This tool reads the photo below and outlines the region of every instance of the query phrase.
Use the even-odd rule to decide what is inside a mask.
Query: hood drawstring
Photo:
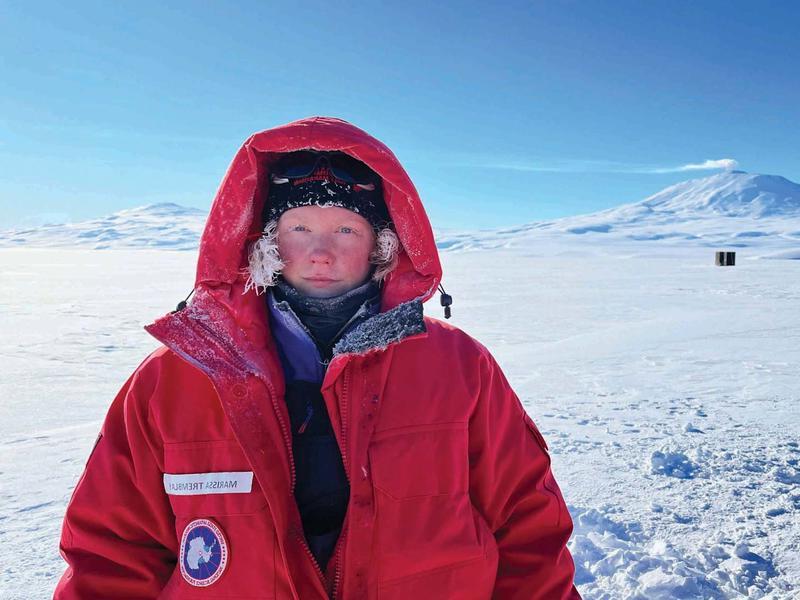
[[[186,308],[188,300],[194,292],[196,290],[192,289],[185,299],[178,303],[177,307],[176,308],[171,314],[173,314],[182,310]]]
[[[451,311],[450,307],[453,303],[452,296],[448,295],[441,284],[439,284],[438,288],[441,294],[440,298],[440,302],[444,309],[444,315],[445,319],[449,319],[451,316]]]

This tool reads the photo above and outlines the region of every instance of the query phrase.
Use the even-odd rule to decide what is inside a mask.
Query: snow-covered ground
[[[781,177],[732,171],[679,183],[638,202],[591,214],[482,232],[436,232],[445,268],[444,286],[455,299],[452,321],[485,343],[494,353],[550,444],[555,471],[576,524],[571,546],[576,561],[578,587],[586,599],[800,598],[800,311],[800,260],[800,252],[800,186]],[[196,249],[206,213],[171,203],[126,210],[87,222],[0,233],[0,549],[0,598],[47,598],[64,566],[57,553],[60,520],[111,399],[129,374],[156,345],[141,327],[172,308],[192,289]],[[713,251],[737,250],[737,267],[713,267]],[[442,315],[435,299],[425,310]]]
[[[607,251],[597,241],[548,257],[534,247],[443,253],[446,291],[455,297],[452,322],[481,340],[492,350],[550,445],[554,468],[576,524],[571,546],[577,565],[577,585],[586,599],[794,598],[800,589],[800,316],[800,260],[748,260],[748,250],[741,247],[736,268],[714,267],[712,248],[667,246],[644,257]],[[56,550],[61,518],[110,400],[131,371],[156,344],[140,327],[184,299],[193,282],[195,253],[160,250],[58,250],[19,247],[0,249],[0,544],[0,599],[47,598],[64,566]],[[426,306],[431,316],[442,316],[436,298]]]

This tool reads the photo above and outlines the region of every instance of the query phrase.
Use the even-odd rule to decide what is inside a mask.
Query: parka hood
[[[232,284],[246,277],[247,252],[251,241],[259,236],[263,225],[260,217],[267,194],[270,168],[285,153],[306,149],[344,152],[366,164],[382,178],[385,202],[403,248],[396,268],[383,282],[382,311],[414,299],[426,300],[432,296],[441,278],[441,267],[430,224],[415,187],[396,157],[386,145],[352,124],[337,118],[316,116],[303,119],[254,134],[246,140],[233,159],[215,197],[201,240],[195,287]]]

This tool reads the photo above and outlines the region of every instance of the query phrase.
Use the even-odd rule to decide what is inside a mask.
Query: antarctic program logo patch
[[[227,542],[221,529],[213,522],[207,519],[197,519],[190,522],[184,529],[181,541],[180,560],[180,567],[183,578],[191,585],[199,587],[206,587],[217,581],[222,575],[226,567],[229,555]]]

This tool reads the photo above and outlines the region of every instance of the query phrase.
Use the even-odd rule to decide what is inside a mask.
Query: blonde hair
[[[250,246],[248,254],[247,280],[245,284],[245,293],[253,289],[257,295],[266,292],[268,288],[275,285],[282,269],[285,265],[280,257],[278,249],[278,219],[272,219],[265,225],[261,237]],[[387,226],[377,231],[375,245],[369,256],[369,262],[375,267],[371,279],[379,284],[396,267],[401,246],[399,239],[394,231]]]

